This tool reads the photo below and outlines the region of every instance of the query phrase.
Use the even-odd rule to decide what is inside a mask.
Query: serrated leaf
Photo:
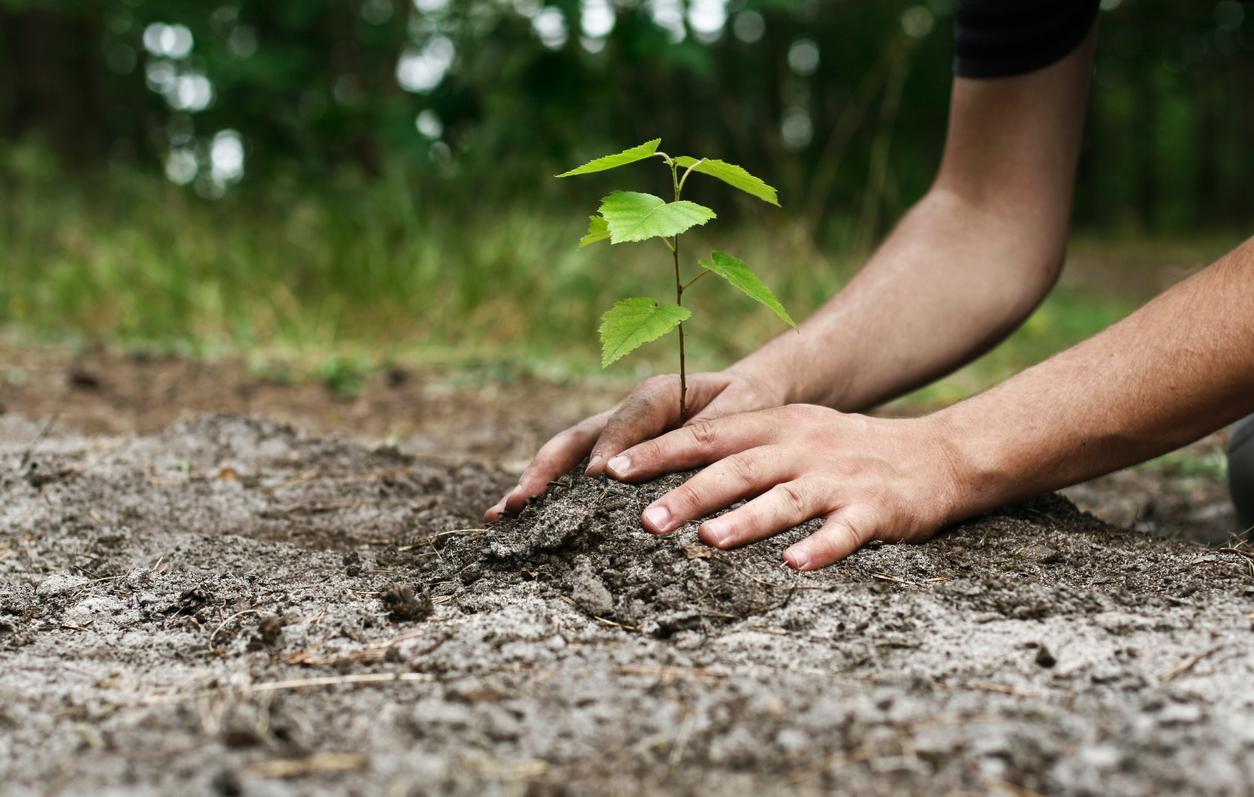
[[[600,157],[580,166],[555,176],[561,178],[604,171],[633,163],[653,156],[661,142],[659,138],[614,154]]]
[[[615,192],[603,198],[598,214],[606,220],[612,244],[640,241],[656,237],[668,237],[680,234],[694,226],[703,224],[717,217],[714,211],[699,204],[684,200],[669,203],[655,195],[638,192]]]
[[[713,252],[710,262],[700,261],[700,265],[722,277],[750,298],[762,304],[771,310],[786,323],[795,329],[797,325],[768,287],[743,261],[721,252]]]
[[[589,216],[589,225],[587,233],[579,240],[579,249],[609,238],[610,234],[605,219],[598,215]]]
[[[691,311],[687,308],[673,304],[660,305],[653,299],[642,297],[634,297],[617,301],[602,317],[599,330],[602,344],[602,367],[606,367],[637,348],[662,336],[691,316]]]
[[[742,167],[716,159],[699,159],[689,156],[682,156],[674,159],[677,166],[683,169],[694,167],[693,171],[714,177],[742,191],[778,207],[779,205],[776,189],[750,173]]]

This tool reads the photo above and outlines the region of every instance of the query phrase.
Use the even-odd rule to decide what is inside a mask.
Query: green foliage
[[[701,261],[700,265],[722,277],[750,298],[767,307],[786,323],[795,329],[797,325],[765,283],[742,261],[732,256],[717,251],[712,253],[710,261]]]
[[[633,163],[654,156],[661,142],[659,138],[615,154],[599,157],[587,163],[555,176],[562,178],[609,170]]]
[[[704,224],[716,217],[714,211],[696,203],[680,200],[669,203],[655,195],[638,192],[614,192],[603,199],[598,212],[607,224],[611,243],[637,242],[653,238],[664,238],[676,236],[695,226]]]
[[[639,297],[618,300],[602,317],[599,331],[602,344],[602,367],[606,367],[637,348],[666,334],[691,316],[691,311],[687,308],[672,304],[659,305],[654,299]]]
[[[748,0],[729,4],[721,34],[676,36],[646,0],[609,2],[614,24],[605,35],[579,37],[581,4],[573,0],[515,3],[489,0],[416,3],[405,0],[198,2],[191,0],[0,0],[0,142],[36,141],[73,170],[68,178],[87,185],[129,164],[163,180],[168,164],[192,192],[215,198],[286,187],[325,192],[332,179],[347,176],[366,184],[404,168],[416,194],[495,204],[499,214],[557,193],[560,183],[536,184],[597,141],[644,141],[654,126],[692,132],[688,145],[768,175],[821,246],[870,245],[932,184],[944,132],[951,81],[953,0],[816,3],[811,0]],[[1074,199],[1076,226],[1116,232],[1248,233],[1254,213],[1254,115],[1244,111],[1249,92],[1254,14],[1229,0],[1199,4],[1165,0],[1107,3],[1102,24],[1120,32],[1119,46],[1102,48]],[[212,164],[215,135],[236,131],[246,155],[240,184],[218,185]],[[191,35],[189,51],[175,55],[144,44],[153,25],[177,26]],[[529,17],[538,9],[564,20],[565,45],[543,40]],[[735,189],[721,183],[702,186],[701,199],[726,217],[741,209],[724,204]],[[189,107],[181,87],[203,78],[212,92],[207,105]],[[799,73],[790,62],[796,45],[819,57]],[[404,79],[416,64],[423,86]]]
[[[370,373],[369,365],[362,359],[357,357],[335,355],[325,359],[319,368],[319,376],[323,384],[337,399],[345,401],[356,398],[364,389]]]
[[[686,364],[682,323],[692,315],[682,304],[684,292],[703,272],[686,283],[681,278],[680,235],[695,226],[704,224],[716,217],[714,210],[680,198],[688,176],[693,170],[711,176],[778,207],[776,190],[741,167],[715,159],[673,158],[658,150],[660,138],[639,146],[592,161],[557,177],[599,172],[658,155],[669,170],[675,201],[669,202],[653,194],[631,191],[617,191],[605,197],[579,244],[580,248],[608,237],[612,245],[661,238],[672,255],[676,304],[661,305],[649,298],[632,298],[619,301],[605,313],[600,324],[603,368],[648,342],[655,340],[672,330],[678,328],[680,384],[679,418],[686,415]],[[795,328],[795,323],[769,288],[742,261],[718,251],[714,253],[709,264],[703,262],[698,265],[720,276]],[[682,177],[678,170],[686,169]]]
[[[256,367],[254,379],[319,381],[318,368],[329,354],[357,355],[376,370],[383,351],[412,366],[449,368],[460,379],[486,380],[527,373],[561,381],[601,370],[597,328],[603,311],[623,296],[646,295],[673,302],[658,283],[659,256],[670,257],[660,243],[606,248],[594,256],[574,246],[587,221],[560,203],[534,200],[508,210],[447,195],[415,208],[390,184],[329,184],[316,193],[295,185],[217,202],[199,202],[161,177],[122,168],[89,185],[54,170],[49,174],[23,176],[0,166],[5,211],[0,226],[0,384],[18,385],[34,376],[3,355],[3,344],[98,344],[162,356],[243,356],[250,362],[291,362],[291,369]],[[931,408],[970,396],[1116,322],[1151,297],[1154,287],[1175,276],[1180,262],[1210,262],[1245,239],[1236,234],[1204,240],[1077,238],[1071,267],[1102,278],[1056,288],[1029,321],[987,356],[909,398],[910,407]],[[713,244],[753,264],[789,264],[764,276],[788,310],[801,317],[827,299],[862,263],[859,252],[815,249],[786,218],[769,237],[755,224],[730,225]],[[778,329],[779,319],[703,276],[694,316],[718,323],[687,356],[691,370],[715,369],[747,352]],[[603,373],[629,379],[634,367],[674,370],[672,345],[644,346]]]
[[[610,233],[605,219],[597,215],[589,216],[589,225],[587,233],[579,240],[579,247],[581,248],[610,238]]]
[[[776,189],[772,187],[740,166],[715,159],[697,159],[690,156],[681,156],[674,159],[678,167],[713,177],[768,203],[779,207]]]
[[[278,361],[270,359],[264,359],[250,363],[249,368],[250,377],[261,383],[270,385],[289,386],[297,383],[297,376],[290,363],[283,361]]]

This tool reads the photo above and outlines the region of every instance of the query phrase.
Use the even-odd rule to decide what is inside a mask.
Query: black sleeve
[[[1085,38],[1095,23],[1100,0],[958,0],[955,21],[955,48],[954,71],[957,75],[975,78],[1003,77],[1031,72],[1057,62],[1075,49]]]

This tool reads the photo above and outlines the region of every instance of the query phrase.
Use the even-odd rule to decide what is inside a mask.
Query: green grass
[[[25,340],[86,340],[190,354],[246,353],[275,379],[288,379],[287,357],[322,364],[305,370],[350,397],[367,371],[388,362],[446,365],[497,377],[523,369],[556,379],[600,373],[595,329],[601,312],[622,295],[668,296],[670,257],[660,241],[656,247],[575,247],[587,224],[566,208],[523,200],[503,204],[477,199],[473,185],[450,197],[451,183],[418,187],[394,176],[369,184],[345,176],[315,194],[284,187],[217,202],[205,202],[157,178],[122,172],[70,180],[28,150],[0,151],[0,176],[8,187],[0,202],[0,326]],[[820,251],[785,212],[751,215],[744,225],[684,236],[685,255],[695,258],[717,248],[735,252],[756,268],[798,319],[815,309],[853,273],[862,258],[839,251]],[[1132,310],[1134,303],[1102,292],[1060,288],[1005,344],[963,371],[910,397],[913,402],[945,402],[968,395],[1095,332]],[[706,281],[688,294],[695,316],[689,327],[689,358],[694,369],[720,367],[784,329],[782,323],[723,284]],[[627,380],[674,368],[672,347],[659,346],[633,355],[606,373]]]

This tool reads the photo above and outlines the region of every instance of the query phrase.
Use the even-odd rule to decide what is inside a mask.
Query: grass
[[[368,184],[346,176],[315,195],[290,187],[208,203],[158,179],[121,171],[84,180],[68,179],[30,150],[0,151],[0,174],[9,188],[0,201],[0,326],[25,340],[94,341],[195,355],[246,352],[276,379],[289,379],[285,358],[320,361],[313,372],[341,395],[351,396],[370,369],[394,362],[444,365],[497,376],[522,368],[555,378],[599,374],[595,329],[600,313],[621,295],[667,296],[668,270],[664,247],[574,248],[585,226],[563,206],[528,200],[497,205],[476,199],[472,185],[460,197],[448,195],[449,183],[418,188],[395,176]],[[817,307],[853,273],[862,258],[839,251],[822,251],[783,213],[763,223],[759,213],[739,232],[684,236],[688,253],[707,252],[716,245],[744,256],[799,319]],[[1103,328],[1136,306],[1128,297],[1063,285],[1012,338],[979,362],[911,397],[911,402],[936,403],[962,398]],[[719,367],[783,330],[776,319],[726,286],[708,282],[692,292],[691,361],[696,369]],[[674,367],[671,346],[642,351],[608,373],[627,380]],[[1111,257],[1109,241],[1095,249]]]

